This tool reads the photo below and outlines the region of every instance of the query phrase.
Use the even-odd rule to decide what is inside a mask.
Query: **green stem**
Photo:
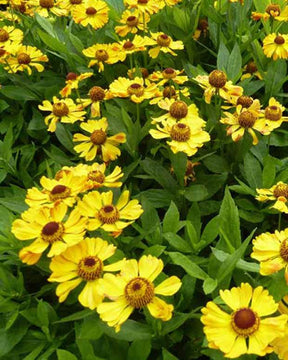
[[[281,229],[281,224],[282,214],[281,211],[278,215],[278,231],[282,230]]]

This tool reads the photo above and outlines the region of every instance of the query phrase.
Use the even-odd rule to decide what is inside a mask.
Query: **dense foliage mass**
[[[288,359],[288,156],[288,120],[287,113],[288,3],[281,0],[0,0],[0,132],[2,136],[0,143],[0,359],[19,360],[49,359],[70,360],[222,359],[226,358],[256,359],[263,356],[268,359]]]

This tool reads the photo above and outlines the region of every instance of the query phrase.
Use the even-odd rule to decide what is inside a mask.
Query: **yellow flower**
[[[260,116],[264,118],[265,122],[265,123],[269,129],[271,131],[281,126],[283,121],[287,122],[288,121],[288,117],[286,117],[282,116],[283,111],[285,111],[285,107],[282,106],[274,97],[270,98],[268,106],[266,107],[264,111]]]
[[[88,230],[94,230],[101,228],[105,231],[120,234],[124,228],[128,226],[141,216],[143,211],[137,199],[129,201],[129,191],[125,190],[121,195],[118,200],[116,205],[113,205],[113,192],[111,191],[100,193],[98,191],[94,191],[87,194],[78,203],[78,209],[83,216],[89,217]],[[130,221],[123,221],[128,220]]]
[[[84,109],[85,108],[90,105],[91,105],[90,109],[91,115],[91,117],[99,117],[101,116],[100,105],[101,102],[113,98],[113,96],[108,90],[98,86],[94,86],[88,91],[89,98],[81,99],[77,99],[76,101],[82,105]]]
[[[112,49],[117,53],[119,57],[121,62],[125,61],[125,60],[127,56],[136,52],[142,51],[146,51],[146,47],[154,44],[153,40],[146,36],[143,37],[139,35],[135,35],[133,39],[130,40],[128,39],[123,40],[117,43],[115,43],[111,44]]]
[[[175,101],[181,97],[189,97],[190,95],[189,89],[186,87],[182,89],[176,89],[173,85],[171,86],[166,86],[162,89],[158,89],[154,96],[150,101],[149,104],[157,104],[160,108],[162,106],[158,104],[160,104],[166,103],[166,98],[175,100]],[[189,113],[189,108],[188,111]]]
[[[205,102],[209,104],[211,103],[211,99],[213,95],[217,94],[225,100],[228,101],[233,101],[233,98],[237,98],[243,94],[243,87],[233,85],[231,81],[227,81],[226,75],[223,71],[219,70],[214,70],[208,75],[210,76],[204,75],[199,75],[193,80],[197,81],[200,86],[205,90],[204,93]]]
[[[206,18],[203,18],[199,19],[197,27],[193,36],[193,39],[197,41],[200,37],[202,33],[205,38],[206,38],[208,33],[209,28],[208,25],[208,19]]]
[[[51,245],[50,250],[47,255],[48,257],[52,257],[61,253],[67,249],[67,247],[74,245],[83,239],[86,229],[87,220],[81,216],[78,210],[76,209],[72,211],[67,219],[65,220],[67,213],[67,205],[63,203],[59,203],[52,207],[42,207],[38,209],[30,208],[21,215],[22,219],[18,219],[13,222],[11,232],[20,240],[30,240],[35,239],[33,243],[21,250],[19,254],[20,259],[25,263],[32,265],[38,262],[43,252]]]
[[[124,25],[115,26],[115,31],[119,36],[124,37],[129,33],[135,34],[139,30],[143,31],[144,29],[144,21],[143,16],[145,16],[145,26],[150,21],[150,17],[148,13],[144,14],[138,11],[137,10],[133,12],[129,10],[125,10],[122,14],[121,18],[119,22]]]
[[[100,238],[85,238],[84,240],[69,248],[59,256],[55,256],[50,263],[51,275],[48,279],[48,281],[61,283],[56,287],[56,294],[59,298],[59,302],[64,302],[71,291],[84,281],[86,283],[78,297],[79,302],[84,306],[94,310],[102,301],[104,297],[99,288],[99,279],[102,278],[104,272],[109,271],[117,271],[121,269],[123,261],[108,265],[104,264],[105,260],[109,258],[115,253],[116,249],[115,245],[110,245],[105,241]]]
[[[201,321],[204,325],[204,332],[207,338],[209,348],[218,349],[223,352],[225,357],[232,358],[236,358],[244,354],[254,354],[262,356],[271,351],[269,344],[275,339],[283,335],[288,318],[286,314],[275,317],[266,317],[277,311],[278,305],[270,294],[260,286],[254,289],[247,283],[242,283],[240,287],[234,287],[230,290],[220,290],[220,296],[226,305],[233,310],[231,314],[224,311],[217,305],[211,301],[201,310],[203,314]]]
[[[59,4],[57,0],[34,0],[30,2],[35,4],[33,10],[34,13],[37,13],[43,17],[47,17],[51,16],[51,12],[57,16],[67,16],[69,12],[65,9],[58,8]]]
[[[71,14],[73,10],[73,9],[84,2],[84,0],[61,0],[59,3],[60,8],[69,11]]]
[[[167,68],[162,71],[163,72],[158,71],[151,73],[148,78],[150,81],[157,82],[157,86],[161,86],[168,82],[172,82],[177,84],[182,85],[183,83],[188,81],[188,76],[184,75],[180,75],[185,71],[183,70],[179,71],[172,68]]]
[[[3,67],[10,73],[21,71],[27,71],[28,75],[32,74],[31,66],[32,67],[36,68],[38,72],[42,72],[44,70],[44,66],[38,62],[48,62],[48,57],[35,47],[31,46],[22,45],[15,50],[15,53],[11,54],[6,60],[9,66]]]
[[[259,71],[258,70],[256,63],[252,60],[250,60],[244,67],[243,71],[244,73],[241,78],[241,82],[242,81],[245,79],[247,79],[253,76],[256,76],[259,80],[263,80],[263,78]]]
[[[48,131],[55,132],[57,122],[59,121],[63,123],[73,123],[77,121],[83,121],[86,113],[85,111],[82,111],[82,105],[76,105],[72,99],[64,99],[60,100],[54,96],[53,99],[53,105],[50,101],[46,100],[43,101],[43,105],[39,105],[38,108],[43,111],[50,111],[51,113],[47,116],[46,116],[44,120],[46,125],[50,124],[48,125]]]
[[[253,251],[251,257],[259,261],[260,263],[260,274],[266,276],[274,273],[279,271],[285,267],[285,278],[288,285],[288,228],[283,231],[276,231],[272,234],[268,232],[262,234],[256,237],[253,241]]]
[[[107,137],[107,133],[108,123],[106,118],[103,118],[99,120],[89,120],[86,122],[81,124],[81,128],[90,134],[90,136],[84,135],[80,133],[74,134],[73,139],[74,142],[81,142],[81,144],[76,145],[74,149],[81,157],[85,157],[86,160],[89,161],[93,160],[96,156],[100,154],[104,162],[112,161],[116,159],[122,152],[116,147],[121,143],[126,143],[126,135],[123,133],[119,133],[110,137]]]
[[[261,19],[265,20],[264,21],[270,18],[272,18],[279,21],[287,21],[288,19],[288,9],[287,5],[282,11],[280,5],[271,3],[267,6],[265,10],[265,13],[252,12],[252,19],[257,21]]]
[[[163,53],[168,53],[174,56],[178,56],[177,55],[173,50],[182,50],[184,47],[183,42],[179,40],[177,41],[173,41],[171,37],[164,33],[158,32],[154,33],[151,33],[152,40],[154,40],[154,44],[152,45],[157,45],[148,51],[149,54],[153,59],[158,57],[160,51],[165,52]]]
[[[288,360],[288,324],[287,324],[285,329],[284,336],[275,339],[271,344],[273,348],[273,351],[278,355],[279,359]],[[278,310],[281,314],[288,314],[288,307],[287,309],[288,303],[288,295],[285,295],[279,303]]]
[[[54,179],[50,179],[44,176],[40,179],[40,183],[43,188],[41,191],[35,187],[28,189],[25,201],[30,207],[38,207],[42,205],[52,206],[56,203],[62,202],[71,207],[76,202],[78,193],[84,192],[88,189],[85,176],[75,176],[72,172],[64,175],[58,180]]]
[[[104,64],[113,64],[119,62],[117,61],[122,61],[121,52],[120,53],[112,49],[112,45],[110,44],[96,44],[82,51],[85,56],[94,59],[89,62],[88,67],[93,67],[91,66],[97,65],[99,69],[99,73],[100,72],[104,70]]]
[[[172,140],[166,142],[170,147],[173,153],[182,152],[186,153],[188,156],[192,156],[197,152],[199,148],[203,146],[205,142],[209,141],[210,137],[208,133],[202,130],[201,126],[195,124],[194,120],[188,119],[181,119],[178,123],[174,120],[169,119],[164,123],[156,125],[157,130],[153,129],[149,131],[151,136],[156,139],[170,138]]]
[[[78,75],[75,73],[71,72],[67,74],[66,79],[66,86],[59,92],[62,97],[68,97],[71,93],[73,88],[74,89],[78,89],[79,82],[92,76],[93,76],[93,73],[91,72],[81,73],[83,74]]]
[[[98,29],[103,27],[107,23],[109,19],[108,15],[109,9],[105,2],[101,0],[84,0],[84,3],[82,3],[72,9],[72,16],[75,23],[80,24],[84,26],[88,26],[90,24],[94,29]]]
[[[128,7],[128,9],[136,9],[140,12],[146,12],[150,14],[156,13],[165,6],[164,1],[160,0],[124,0],[124,5]]]
[[[156,258],[150,255],[143,255],[138,262],[134,259],[125,261],[119,277],[112,274],[105,274],[100,283],[105,296],[112,300],[112,302],[104,302],[97,307],[97,311],[103,321],[107,322],[109,326],[114,327],[116,332],[120,331],[121,325],[127,320],[134,309],[142,309],[146,306],[152,316],[163,321],[170,321],[174,307],[161,299],[157,295],[170,296],[175,294],[181,286],[181,282],[178,277],[172,276],[161,282],[159,285],[155,286],[153,282],[159,275],[162,271],[164,266],[162,260]]]
[[[259,194],[256,198],[257,200],[262,202],[270,200],[271,201],[276,200],[276,202],[270,207],[276,209],[280,212],[287,213],[288,213],[288,208],[286,204],[286,203],[288,199],[288,184],[286,184],[280,181],[269,189],[256,189],[258,194]]]
[[[264,38],[263,43],[263,50],[265,55],[269,58],[273,57],[273,60],[277,60],[278,58],[283,59],[287,59],[288,57],[288,35],[281,34],[275,35],[277,34],[273,33]]]
[[[16,28],[13,26],[3,26],[0,30],[0,48],[1,48],[5,50],[10,51],[11,47],[11,45],[20,45],[23,39],[23,33],[20,29]]]

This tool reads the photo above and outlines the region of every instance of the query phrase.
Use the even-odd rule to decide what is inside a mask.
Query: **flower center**
[[[86,14],[89,15],[94,15],[98,12],[97,11],[94,7],[88,7],[86,10]]]
[[[254,61],[249,61],[247,65],[246,70],[248,73],[252,74],[256,72],[257,72],[258,69]]]
[[[53,221],[48,223],[42,228],[41,234],[42,240],[51,244],[55,242],[56,241],[60,241],[62,240],[62,236],[64,232],[64,226],[63,224],[58,222]]]
[[[158,45],[164,47],[168,47],[170,45],[171,39],[168,35],[164,34],[162,34],[158,36],[156,41]]]
[[[23,15],[26,11],[26,7],[24,3],[20,3],[22,4],[17,5],[19,4],[11,4],[14,9],[22,13]]]
[[[208,23],[207,19],[203,19],[205,18],[201,19],[200,19],[198,23],[198,29],[204,31],[202,30],[207,30],[208,28]]]
[[[213,70],[209,75],[209,81],[210,85],[216,88],[223,88],[225,85],[227,81],[227,78],[224,72],[220,70]]]
[[[280,255],[284,261],[288,262],[288,246],[287,239],[285,239],[281,244],[280,251]]]
[[[134,83],[130,85],[127,90],[129,95],[136,95],[137,97],[141,97],[144,93],[144,88],[141,84],[135,83]]]
[[[4,54],[5,56],[6,50],[2,48],[0,48],[0,49],[0,56],[1,58]]]
[[[253,334],[259,327],[260,319],[257,314],[257,313],[252,310],[249,308],[242,308],[238,310],[233,312],[231,316],[231,325],[234,331],[239,335],[246,337]]]
[[[0,29],[0,42],[6,42],[9,38],[9,33],[4,29]]]
[[[48,9],[53,7],[54,5],[54,0],[40,0],[40,6],[44,8],[47,8]]]
[[[162,73],[163,77],[167,79],[171,79],[176,77],[177,75],[176,71],[172,68],[166,68]]]
[[[133,307],[137,309],[138,309],[142,308],[151,302],[154,296],[154,285],[148,280],[144,278],[140,277],[136,277],[129,281],[125,287],[125,297],[129,304]]]
[[[89,91],[89,95],[91,100],[94,102],[100,101],[104,99],[105,97],[105,90],[102,88],[98,86],[93,86]]]
[[[189,140],[190,138],[190,129],[186,124],[180,123],[178,123],[174,125],[173,124],[170,134],[171,139],[180,142],[185,142]]]
[[[96,279],[100,278],[103,271],[103,263],[101,259],[100,259],[96,256],[89,256],[80,260],[78,264],[78,276],[87,281],[95,280]]]
[[[99,210],[98,215],[98,216],[102,223],[107,224],[113,224],[119,220],[119,214],[118,210],[115,206],[111,205],[106,205]]]
[[[66,75],[66,79],[67,81],[70,80],[76,80],[77,78],[77,74],[72,72],[70,72]]]
[[[70,3],[73,5],[81,4],[82,2],[82,0],[70,0]]]
[[[103,184],[105,180],[105,176],[101,171],[95,170],[94,171],[90,171],[87,176],[89,180],[96,182],[100,184]]]
[[[249,128],[253,127],[257,119],[253,114],[252,112],[248,111],[244,111],[239,115],[238,122],[240,126],[245,128]]]
[[[138,4],[147,4],[149,0],[138,0]]]
[[[91,142],[95,145],[101,145],[105,143],[107,137],[106,132],[101,129],[100,130],[96,130],[91,134],[90,138]]]
[[[265,118],[273,121],[277,121],[281,119],[282,117],[282,111],[280,107],[276,106],[267,106],[265,110]]]
[[[278,44],[276,45],[281,45],[285,43],[285,39],[281,36],[280,35],[276,36],[276,38],[274,39],[274,43]]]
[[[182,101],[176,101],[170,106],[169,111],[170,115],[175,118],[179,120],[180,119],[185,117],[188,113],[188,107],[186,103]]]
[[[109,56],[106,50],[102,49],[98,49],[100,50],[97,50],[95,54],[95,58],[100,61],[107,61],[109,58]]]
[[[70,188],[65,186],[66,185],[59,185],[61,184],[54,186],[49,195],[51,201],[55,201],[60,199],[64,199],[70,196],[71,192],[71,190]]]
[[[175,96],[176,95],[176,91],[173,87],[169,86],[166,86],[163,91],[163,93],[162,93],[164,98],[167,97],[167,98],[171,98]]]
[[[286,184],[278,184],[275,188],[273,192],[273,194],[276,198],[283,197],[288,198],[288,185]]]
[[[123,48],[126,50],[130,50],[134,48],[135,47],[133,43],[134,42],[132,42],[130,40],[126,41],[123,45]]]
[[[132,27],[137,25],[138,24],[138,20],[136,16],[130,16],[126,19],[126,23],[127,25]]]
[[[240,96],[237,100],[237,105],[241,105],[244,108],[249,108],[253,103],[253,99],[251,97],[242,95],[243,96]]]
[[[19,55],[18,53],[17,60],[19,64],[29,64],[31,61],[31,59],[29,55],[25,53],[20,53]]]
[[[55,116],[60,117],[67,116],[69,113],[69,109],[67,105],[63,102],[59,102],[54,104],[53,105],[53,109],[52,111]]]
[[[280,5],[275,4],[271,4],[266,7],[265,12],[272,16],[279,16],[279,15],[281,11],[280,7],[278,6]]]

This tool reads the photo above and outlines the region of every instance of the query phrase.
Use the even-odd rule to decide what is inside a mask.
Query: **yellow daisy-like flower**
[[[80,24],[85,27],[90,24],[94,29],[98,29],[103,27],[107,23],[109,19],[108,12],[109,12],[109,8],[105,2],[101,0],[83,0],[85,1],[72,9],[72,16],[75,23]]]
[[[257,21],[261,19],[263,19],[265,21],[270,18],[272,18],[279,21],[287,21],[288,19],[288,9],[287,5],[282,11],[280,5],[272,3],[268,5],[265,10],[265,13],[252,12],[252,19]]]
[[[211,99],[213,95],[218,94],[222,98],[227,101],[231,101],[232,102],[235,97],[237,98],[243,94],[243,87],[233,85],[231,81],[227,81],[226,75],[223,71],[219,70],[214,70],[208,75],[210,76],[204,75],[199,75],[194,79],[204,90],[204,94],[205,102],[209,104],[211,103]]]
[[[47,17],[51,16],[51,12],[57,16],[67,16],[69,12],[65,9],[61,9],[59,6],[59,2],[56,0],[32,0],[34,1],[30,2],[34,4],[33,13],[37,13],[43,17]]]
[[[38,262],[43,252],[51,245],[50,250],[47,255],[48,257],[52,257],[61,253],[71,246],[74,245],[82,240],[86,231],[86,227],[87,219],[82,217],[77,209],[74,208],[66,220],[67,212],[67,205],[63,203],[59,203],[52,207],[42,207],[38,209],[30,208],[21,215],[22,219],[18,219],[13,222],[11,231],[15,235],[17,239],[26,241],[35,239],[33,243],[21,250],[19,254],[20,259],[25,263],[32,265]]]
[[[284,336],[275,339],[271,344],[273,348],[273,351],[278,355],[279,359],[288,360],[288,324],[287,324],[285,329]],[[278,307],[278,311],[282,314],[287,314],[288,316],[288,295],[285,295],[281,300],[279,303]]]
[[[84,2],[84,0],[61,0],[59,3],[59,7],[68,11],[71,13],[72,13],[73,9]]]
[[[163,99],[166,103],[165,99],[174,99],[175,101],[181,97],[189,97],[190,95],[189,89],[186,87],[182,89],[177,89],[172,85],[170,86],[166,86],[162,89],[158,89],[154,96],[150,101],[149,104],[158,104],[159,108],[163,102],[164,104]],[[165,105],[165,110],[167,110],[167,108]],[[188,108],[188,113],[189,111],[189,106]]]
[[[14,45],[18,45],[22,42],[23,38],[23,32],[19,29],[18,29],[13,26],[3,26],[0,30],[0,48],[1,48],[5,50],[10,51],[12,43]]]
[[[256,63],[252,60],[250,60],[244,67],[243,71],[244,73],[241,77],[241,81],[244,81],[242,80],[247,79],[253,76],[256,76],[259,80],[263,80],[263,78],[259,71],[258,70]]]
[[[177,41],[173,41],[171,37],[168,35],[164,33],[158,32],[154,33],[151,33],[152,40],[154,40],[154,44],[152,45],[157,45],[151,49],[150,49],[148,53],[151,58],[157,58],[160,52],[168,53],[174,56],[178,56],[177,55],[173,50],[181,50],[185,47],[184,46],[183,42],[179,40]]]
[[[48,125],[48,131],[55,132],[57,123],[59,121],[63,123],[73,123],[77,121],[83,121],[86,113],[85,111],[82,111],[82,105],[76,105],[73,100],[69,98],[60,100],[54,96],[53,99],[53,105],[50,101],[46,100],[43,101],[43,105],[39,105],[38,108],[43,111],[47,111],[52,112],[47,116],[46,116],[44,120],[46,125]]]
[[[121,143],[126,143],[126,135],[123,133],[119,133],[115,135],[108,137],[106,131],[108,127],[108,123],[106,118],[103,118],[99,120],[89,120],[86,122],[81,124],[81,128],[90,134],[90,136],[85,135],[78,133],[73,135],[73,141],[82,143],[77,145],[73,149],[82,156],[80,157],[85,157],[86,160],[89,161],[93,160],[97,155],[101,154],[103,161],[106,162],[115,160],[122,152],[116,147]]]
[[[264,111],[260,116],[264,118],[265,122],[265,123],[269,129],[271,131],[281,126],[284,121],[286,122],[288,121],[288,117],[286,117],[282,116],[283,111],[285,111],[285,107],[282,106],[274,97],[270,98],[268,106],[266,107]]]
[[[82,105],[84,109],[85,108],[90,105],[91,105],[90,110],[92,118],[93,117],[99,117],[101,116],[100,105],[102,101],[108,100],[112,98],[113,96],[108,90],[98,86],[94,86],[88,91],[89,98],[81,99],[77,99],[76,101]]]
[[[206,131],[202,130],[201,126],[195,124],[194,120],[188,119],[185,120],[181,119],[178,123],[174,120],[168,119],[165,123],[157,124],[156,126],[157,130],[153,129],[149,131],[150,135],[155,139],[161,139],[168,138],[172,140],[166,142],[170,147],[173,153],[183,152],[190,156],[194,155],[204,144],[206,142],[210,140],[210,136]]]
[[[88,67],[93,67],[91,66],[97,65],[100,72],[104,70],[104,64],[112,64],[116,63],[121,60],[122,61],[121,53],[117,52],[117,51],[112,49],[112,45],[110,44],[96,44],[82,51],[85,56],[94,59],[89,61]]]
[[[88,230],[94,230],[101,228],[105,231],[119,235],[124,228],[128,226],[141,216],[143,210],[137,199],[129,201],[129,191],[125,190],[121,195],[118,200],[116,205],[113,205],[113,192],[111,191],[100,193],[97,191],[93,191],[85,195],[78,203],[78,209],[82,215],[89,218]]]
[[[124,0],[124,5],[128,7],[128,9],[136,9],[140,12],[146,12],[150,14],[152,14],[156,13],[160,10],[165,6],[164,2],[161,0]]]
[[[164,266],[162,260],[156,258],[150,255],[143,255],[138,262],[134,259],[125,261],[119,277],[112,274],[105,274],[100,283],[105,296],[112,300],[112,302],[104,302],[97,307],[97,311],[103,321],[107,322],[109,326],[114,327],[116,332],[119,332],[121,326],[129,317],[134,310],[146,307],[152,316],[163,321],[170,321],[174,307],[161,299],[156,295],[170,296],[175,294],[181,286],[181,282],[178,277],[172,276],[161,282],[159,285],[155,286],[153,282],[159,275],[162,271]]]
[[[93,76],[93,73],[91,72],[81,73],[83,74],[78,75],[75,73],[71,72],[67,74],[66,79],[66,86],[59,92],[61,96],[66,98],[67,97],[70,95],[73,89],[78,89],[79,82],[92,76]]]
[[[208,33],[209,28],[208,19],[206,18],[200,18],[198,22],[197,28],[194,33],[193,35],[193,39],[196,40],[198,40],[203,33],[204,38],[206,38]]]
[[[136,103],[140,103],[147,99],[153,98],[157,90],[157,86],[154,84],[149,84],[148,86],[144,86],[144,82],[143,78],[136,77],[133,80],[122,77],[120,77],[113,81],[110,85],[109,89],[111,93],[114,97],[119,97],[124,98],[129,97],[132,101]]]
[[[275,203],[270,207],[276,209],[280,212],[287,213],[288,213],[288,208],[286,204],[286,203],[288,199],[288,184],[286,184],[280,181],[269,189],[256,189],[256,190],[258,194],[256,197],[258,201],[262,202],[270,200],[271,201],[275,201]]]
[[[17,48],[6,60],[8,65],[3,68],[9,72],[7,73],[15,73],[19,71],[27,71],[28,75],[32,75],[32,71],[31,67],[35,67],[38,72],[42,72],[44,70],[44,66],[38,62],[48,62],[48,57],[41,52],[40,50],[35,47],[31,46],[22,45]]]
[[[271,351],[269,344],[278,337],[283,336],[288,317],[287,315],[282,315],[275,317],[266,317],[277,311],[278,305],[270,294],[260,286],[254,289],[247,283],[242,283],[240,287],[235,287],[230,290],[220,290],[220,296],[226,305],[233,310],[231,314],[224,311],[217,305],[211,301],[201,310],[203,314],[201,321],[204,325],[204,332],[207,338],[209,348],[218,349],[223,352],[225,357],[232,358],[236,358],[244,354],[254,354],[262,356]]]
[[[268,232],[262,234],[256,237],[253,241],[253,251],[251,257],[259,261],[260,263],[260,274],[265,276],[270,275],[281,270],[281,269],[285,268],[285,279],[288,285],[288,228],[283,231],[278,231],[276,230],[273,234]]]
[[[143,16],[145,16],[145,26],[150,21],[150,17],[148,13],[144,14],[138,11],[137,10],[133,12],[131,10],[127,10],[122,13],[121,20],[120,18],[119,22],[124,25],[115,26],[115,31],[119,36],[124,37],[129,33],[135,34],[136,33],[140,30],[141,31],[145,30],[144,29],[144,21]]]
[[[117,52],[121,62],[125,61],[126,57],[131,54],[136,53],[134,52],[146,51],[147,46],[153,45],[154,41],[153,40],[146,36],[143,37],[139,35],[135,35],[133,39],[130,40],[128,39],[123,40],[117,43],[115,43],[111,44],[112,49],[116,52]]]
[[[168,82],[172,82],[177,84],[182,85],[183,83],[188,81],[188,76],[184,75],[180,75],[185,71],[183,70],[179,71],[172,68],[167,68],[162,71],[163,72],[158,71],[151,73],[148,78],[150,81],[157,82],[157,86],[161,86]]]
[[[59,256],[55,256],[50,263],[51,275],[48,279],[48,281],[61,283],[56,287],[56,294],[59,298],[59,302],[64,302],[71,291],[84,281],[87,282],[78,297],[79,302],[84,306],[94,310],[102,301],[104,297],[99,287],[99,279],[102,278],[104,272],[111,271],[117,271],[121,269],[123,261],[119,261],[113,264],[105,265],[104,262],[114,254],[116,250],[115,245],[110,245],[105,241],[100,238],[85,238],[84,240],[69,248]]]
[[[265,55],[269,58],[273,57],[273,60],[282,59],[287,59],[288,57],[288,35],[282,34],[278,34],[272,33],[264,38],[263,43],[263,50]]]
[[[54,179],[50,179],[44,176],[40,179],[40,183],[43,188],[41,191],[35,187],[28,189],[25,201],[30,207],[38,207],[43,205],[52,206],[56,203],[62,202],[71,207],[76,202],[78,193],[84,192],[88,189],[85,176],[75,176],[72,172],[67,174],[63,174],[62,178],[58,180]]]

